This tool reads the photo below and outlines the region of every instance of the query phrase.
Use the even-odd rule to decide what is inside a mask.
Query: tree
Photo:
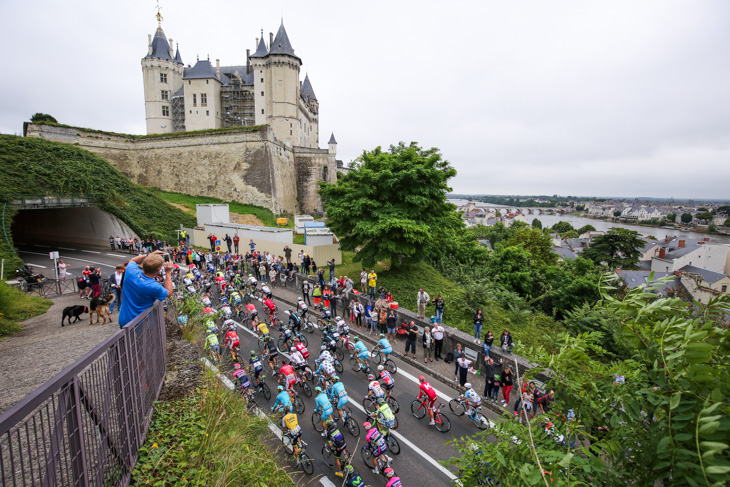
[[[644,242],[638,232],[622,228],[612,228],[606,234],[595,237],[588,248],[583,251],[581,255],[599,265],[604,264],[611,270],[619,268],[632,268],[636,266],[641,255],[640,249],[644,246]]]
[[[551,237],[545,235],[539,230],[524,226],[515,230],[506,242],[500,245],[507,247],[514,246],[520,246],[529,253],[531,264],[538,266],[546,264],[555,264],[559,258],[552,250],[553,246]]]
[[[553,225],[552,227],[553,231],[554,231],[562,235],[567,232],[573,230],[574,230],[574,228],[569,222],[559,221],[559,222]]]
[[[531,224],[532,228],[538,229],[541,230],[543,229],[543,225],[541,221],[539,219],[535,218],[536,219],[533,219]]]
[[[672,222],[676,222],[677,213],[670,213],[666,216],[666,220]]]
[[[730,227],[730,217],[728,218],[727,218],[723,224],[723,226]]]
[[[699,220],[711,221],[713,218],[712,214],[710,212],[704,211],[706,212],[700,212],[696,213],[695,217]]]
[[[595,232],[596,228],[590,224],[586,224],[588,225],[585,225],[579,229],[577,231],[579,235],[582,235],[588,232]]]
[[[688,224],[689,223],[692,221],[693,217],[692,215],[688,213],[685,213],[681,215],[681,219],[682,223]]]
[[[610,322],[615,316],[626,338],[631,359],[615,362],[598,359],[606,352],[601,346],[603,333],[593,331],[578,335],[564,334],[557,339],[559,349],[552,355],[543,350],[528,351],[527,358],[541,365],[528,371],[528,378],[548,368],[552,378],[548,387],[556,392],[548,415],[538,417],[525,425],[516,422],[510,412],[504,412],[505,419],[489,431],[455,442],[460,455],[448,461],[457,467],[463,486],[487,485],[487,477],[496,478],[502,486],[540,485],[561,487],[586,486],[614,487],[662,485],[704,487],[725,485],[730,467],[728,439],[730,435],[730,367],[728,329],[713,322],[730,309],[730,300],[724,297],[713,301],[696,315],[678,298],[657,298],[652,292],[665,284],[639,286],[620,301],[604,293],[602,302],[595,307],[595,312]],[[553,426],[547,435],[544,421],[548,417]],[[625,384],[615,383],[616,375],[625,376]],[[576,419],[565,416],[570,409]],[[564,442],[555,440],[564,435]]]
[[[622,213],[621,211],[617,210],[616,210],[613,212],[613,216],[616,217],[620,217]]]
[[[572,238],[579,238],[579,232],[575,230],[571,230],[565,233],[561,236],[565,239]]]
[[[33,114],[30,120],[33,123],[41,123],[45,122],[52,123],[58,123],[56,119],[52,116],[48,114],[38,112],[38,113]]]
[[[448,180],[457,174],[436,148],[423,150],[414,142],[407,146],[402,142],[385,152],[379,147],[372,151],[366,151],[359,157],[351,170],[334,184],[321,182],[320,192],[329,227],[339,237],[341,249],[351,251],[361,248],[354,258],[369,267],[382,259],[390,259],[391,265],[396,266],[403,262],[413,262],[444,251],[439,245],[457,238],[465,239],[464,225],[453,205],[447,202]]]

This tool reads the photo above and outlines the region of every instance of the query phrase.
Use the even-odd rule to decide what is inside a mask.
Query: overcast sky
[[[338,141],[338,158],[348,162],[366,150],[403,141],[438,147],[459,173],[452,183],[454,192],[500,194],[559,194],[715,198],[730,198],[730,2],[725,0],[591,1],[378,1],[361,2],[321,1],[161,0],[164,32],[178,43],[185,64],[194,64],[196,56],[220,59],[222,65],[245,64],[245,48],[255,49],[254,43],[261,30],[276,33],[282,17],[296,54],[303,60],[301,79],[308,72],[320,104],[320,146],[325,146],[333,130]],[[147,52],[147,37],[156,27],[154,0],[111,2],[33,0],[0,2],[0,39],[5,60],[0,85],[0,132],[22,134],[22,123],[36,112],[50,113],[62,123],[141,135],[145,130],[141,59]]]

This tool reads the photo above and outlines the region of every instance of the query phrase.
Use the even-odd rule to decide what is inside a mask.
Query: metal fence
[[[127,486],[150,423],[153,405],[164,383],[166,359],[166,339],[163,303],[159,302],[0,416],[0,486]]]

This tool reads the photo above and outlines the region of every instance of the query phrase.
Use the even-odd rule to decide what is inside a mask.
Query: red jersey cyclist
[[[420,398],[427,395],[427,409],[430,419],[429,425],[431,426],[435,425],[433,408],[437,397],[435,389],[426,381],[424,376],[419,376],[420,387],[419,388],[419,394],[417,399],[422,399]]]

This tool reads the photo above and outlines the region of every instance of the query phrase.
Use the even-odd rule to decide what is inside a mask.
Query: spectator
[[[155,300],[164,300],[172,291],[172,282],[171,277],[174,264],[170,261],[164,262],[161,251],[156,251],[146,256],[138,256],[130,260],[127,266],[123,288],[122,306],[119,316],[120,328],[133,321],[139,315],[154,304]],[[157,282],[155,278],[163,264],[165,269],[165,282],[164,286]]]
[[[115,239],[111,234],[109,237],[109,241],[111,249],[111,251],[117,250],[115,248]]]
[[[485,369],[485,373],[484,375],[485,381],[485,385],[483,397],[487,400],[491,400],[495,373],[495,367],[494,360],[489,356],[485,361],[484,365]]]
[[[549,406],[554,399],[555,395],[554,390],[551,390],[547,393],[539,396],[537,400],[537,406],[534,411],[534,414],[545,414],[549,410]]]
[[[429,361],[433,362],[432,354],[433,346],[433,339],[432,335],[428,326],[426,326],[424,330],[423,339],[424,359],[424,363],[427,363]]]
[[[442,360],[442,353],[443,345],[445,330],[443,326],[435,322],[435,317],[432,317],[432,321],[433,327],[432,331],[434,342],[434,352],[435,360]]]
[[[319,284],[320,283],[315,283],[314,286],[313,290],[312,295],[314,302],[314,308],[317,309],[321,306],[322,296],[322,290]]]
[[[330,305],[332,316],[335,317],[337,316],[337,303],[338,299],[340,299],[338,295],[337,295],[335,290],[331,294]]]
[[[286,244],[283,250],[285,255],[285,256],[287,264],[290,264],[291,262],[292,249],[287,245]]]
[[[386,302],[391,303],[393,302],[393,297],[391,292],[389,291],[387,291],[384,298]]]
[[[311,263],[312,271],[313,275],[318,272],[318,268],[314,259],[315,258],[311,258]]]
[[[472,362],[462,353],[461,357],[457,359],[457,363],[459,375],[459,385],[464,388],[464,385],[467,381],[467,377],[469,368]]]
[[[418,309],[417,314],[417,318],[425,319],[425,311],[427,303],[430,301],[430,296],[425,292],[423,288],[420,288],[417,294],[417,303]]]
[[[510,332],[505,328],[502,335],[500,337],[500,345],[503,350],[511,353],[514,346],[512,336]]]
[[[492,382],[492,392],[491,390],[492,395],[491,399],[496,405],[498,398],[500,386],[500,375],[495,373],[494,378]]]
[[[377,275],[372,268],[370,272],[367,276],[368,282],[368,292],[371,299],[376,299],[377,283]]]
[[[419,333],[420,333],[414,321],[411,321],[408,327],[408,333],[406,341],[406,347],[405,351],[406,357],[410,348],[412,353],[413,359],[416,359],[416,340]]]
[[[331,281],[334,279],[335,275],[335,261],[333,258],[332,260],[327,262],[329,269],[329,280]]]
[[[349,299],[349,296],[353,289],[353,282],[348,276],[344,276],[344,289],[343,293],[346,300]]]
[[[100,295],[101,289],[100,290],[101,273],[101,269],[92,267],[88,278],[92,291],[92,297],[96,297]]]
[[[228,249],[228,253],[231,253],[232,251],[232,245],[233,241],[230,235],[226,234],[224,239],[226,243]]]
[[[310,274],[311,260],[308,254],[304,254],[304,258],[303,262],[305,273],[308,277]]]
[[[249,244],[250,250],[252,254],[255,252],[256,245],[252,239],[250,239],[250,243]]]
[[[489,352],[492,346],[494,339],[494,338],[493,334],[491,330],[488,330],[484,337],[484,341],[483,346],[485,357],[489,357]]]
[[[322,292],[323,306],[325,308],[331,309],[331,304],[333,293],[330,286],[326,285],[322,282],[320,285],[323,290]],[[332,312],[333,317],[336,316],[334,312]]]
[[[274,287],[276,283],[277,272],[274,266],[273,268],[273,265],[270,269],[269,274],[269,283],[270,281],[272,287]]]
[[[65,281],[67,276],[67,269],[69,265],[64,263],[64,261],[60,259],[58,262],[58,266],[59,278],[61,281]]]
[[[110,305],[110,314],[114,309],[114,305],[116,304],[118,309],[121,309],[122,297],[122,286],[124,274],[124,265],[117,265],[114,273],[112,273],[108,279],[112,293],[115,294],[116,299]]]
[[[302,249],[298,255],[300,269],[304,269],[304,265],[305,255]]]
[[[481,336],[481,332],[484,319],[484,316],[480,307],[475,314],[473,319],[474,321],[474,343],[477,345]]]
[[[396,337],[397,317],[396,313],[394,309],[389,309],[387,315],[386,320],[387,334],[387,338],[390,340],[394,340]]]
[[[211,233],[209,236],[210,244],[210,248],[211,252],[214,252],[215,250],[217,238],[214,234]]]
[[[502,406],[506,408],[509,403],[510,397],[510,393],[512,389],[513,385],[513,374],[509,366],[505,366],[501,377],[500,384],[502,388],[503,397]]]
[[[361,285],[361,293],[364,294],[366,293],[367,275],[365,268],[362,268],[360,276],[361,276],[361,281],[360,279]]]
[[[462,357],[463,354],[461,344],[457,342],[455,350],[453,352],[453,356],[455,364],[454,379],[456,381],[458,381],[458,372],[459,366],[458,359]]]
[[[320,268],[317,272],[317,279],[320,287],[324,289],[325,285],[324,273],[324,269]]]
[[[369,301],[367,306],[365,310],[365,320],[366,328],[369,330],[368,335],[372,334],[373,327],[372,322],[372,318],[373,302]]]
[[[444,311],[445,304],[443,299],[440,294],[431,301],[435,304],[436,314],[436,321],[440,324],[442,324],[443,315]]]
[[[241,255],[239,253],[239,248],[240,238],[236,233],[233,238],[232,240],[234,245],[235,254],[237,255]]]

